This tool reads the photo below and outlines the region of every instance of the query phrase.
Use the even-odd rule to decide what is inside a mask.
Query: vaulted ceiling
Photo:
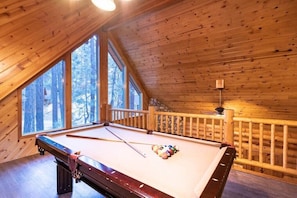
[[[127,2],[116,0],[118,7],[115,12],[105,12],[93,6],[90,0],[2,0],[0,4],[0,101],[66,52],[74,47],[101,27],[116,42],[129,65],[136,74],[149,97],[158,99],[174,111],[194,113],[211,113],[218,104],[218,91],[215,87],[215,80],[220,79],[225,79],[225,88],[222,92],[223,107],[235,109],[235,114],[244,116],[297,119],[296,110],[297,91],[295,90],[297,71],[297,1],[292,0],[275,1],[269,0],[250,1],[242,0],[134,0]]]
[[[216,79],[223,79],[225,83],[225,88],[222,92],[223,107],[234,109],[236,115],[259,117],[281,117],[285,119],[295,118],[297,93],[294,87],[297,75],[297,2],[289,0],[278,1],[214,0],[185,0],[165,8],[135,19],[120,26],[110,27],[110,31],[120,44],[129,58],[134,69],[138,74],[144,85],[149,96],[158,99],[175,111],[195,113],[211,113],[218,106],[219,92],[215,86]]]
[[[156,0],[147,1],[143,0],[138,0],[127,2],[121,0],[117,1],[118,8],[113,12],[108,12],[100,10],[93,5],[90,0],[25,0],[21,1],[15,0],[4,0],[0,2],[0,96],[0,100],[2,99],[21,85],[46,67],[52,62],[87,38],[105,24],[113,18],[118,21],[136,16],[151,9],[157,9],[170,1],[166,0],[161,2]]]

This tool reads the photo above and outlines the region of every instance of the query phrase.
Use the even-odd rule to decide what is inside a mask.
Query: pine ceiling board
[[[134,0],[136,1],[132,1],[127,4],[123,1],[124,2],[119,1],[120,5],[121,12],[109,22],[105,25],[104,24],[103,29],[107,30],[111,30],[120,26],[126,26],[131,22],[143,16],[143,15],[147,15],[151,13],[153,13],[159,10],[163,10],[165,8],[175,4],[179,2],[182,2],[184,0],[161,0],[163,1],[157,0]]]
[[[46,0],[46,9],[40,8],[40,4],[34,4],[37,8],[20,18],[15,18],[14,22],[5,23],[1,26],[1,30],[6,27],[11,29],[12,33],[10,36],[4,36],[0,30],[1,39],[5,45],[0,50],[0,90],[0,100],[43,69],[49,65],[63,54],[77,45],[89,36],[112,17],[116,13],[104,12],[97,8],[89,1]],[[14,2],[14,0],[9,1]]]
[[[1,0],[0,5],[0,27],[4,24],[10,23],[16,20],[25,16],[26,15],[41,9],[45,10],[46,8],[50,3],[50,1],[46,0],[27,0],[17,1],[5,0]]]
[[[161,42],[160,37],[167,43],[164,44],[168,44],[166,40],[166,36],[167,36],[167,40],[173,40],[175,44],[179,40],[175,38],[175,37],[179,37],[181,40],[182,36],[182,35],[178,33],[178,30],[185,31],[186,31],[187,27],[183,26],[183,28],[179,28],[184,24],[180,23],[182,24],[175,22],[178,20],[172,20],[177,24],[173,27],[169,26],[164,23],[161,25],[155,24],[151,22],[154,20],[147,20],[150,22],[151,28],[145,27],[145,31],[141,31],[141,25],[140,27],[138,23],[136,23],[139,39],[129,39],[129,37],[125,37],[125,41],[126,39],[127,41],[125,44],[127,50],[131,50],[129,48],[129,43],[133,46],[138,46],[138,48],[143,46],[145,47],[150,46],[151,43],[154,42],[154,38],[156,39],[155,42],[159,44],[154,46],[161,47],[162,46]],[[227,30],[231,29],[227,26],[230,24],[226,23],[227,22],[222,23],[218,20],[217,24],[211,25],[206,26],[200,29],[210,30],[208,29],[213,29],[213,31],[208,32],[206,31],[205,34],[207,34],[209,38],[210,39],[211,39],[213,35],[211,34],[222,35],[216,39],[221,42],[223,36],[225,36],[221,34],[226,30],[222,31],[222,28]],[[261,28],[259,25],[253,30],[253,26],[249,28],[249,25],[246,26],[245,27],[243,23],[241,30],[242,28],[242,33],[246,35],[247,36],[254,36],[256,38],[260,36],[256,34],[249,34],[249,32],[247,31],[259,31],[256,28]],[[255,19],[249,19],[249,21],[244,23],[250,24],[253,22],[258,21],[257,18]],[[249,16],[247,13],[247,16],[251,17],[256,14],[250,12]],[[185,19],[181,21],[192,19],[190,18],[193,18],[189,16]],[[192,31],[191,34],[195,34],[195,32],[200,32],[198,31]],[[127,34],[134,38],[134,34]],[[233,17],[232,21],[237,19],[237,17]],[[162,33],[166,33],[166,35],[162,37]],[[169,36],[171,35],[175,36],[174,38],[174,39]],[[183,16],[180,16],[179,19],[183,19]],[[138,45],[133,44],[133,41],[138,43],[136,44]],[[170,31],[164,31],[163,29],[168,30],[172,30]],[[128,28],[133,30],[132,26]],[[158,25],[158,29],[154,28]],[[211,28],[208,27],[211,26],[215,26]],[[234,39],[238,38],[234,36]],[[193,38],[191,38],[191,41],[193,41]],[[222,26],[221,24],[225,27],[219,27]],[[225,34],[229,35],[228,32]],[[202,48],[204,47],[206,46],[202,46]],[[193,24],[192,26],[189,27],[193,27]],[[244,38],[244,36],[241,37]],[[149,30],[152,29],[151,31]]]
[[[297,20],[291,20],[297,17],[297,4],[289,0],[284,2],[274,1],[184,1],[167,9],[140,18],[126,25],[114,29],[113,33],[118,39],[133,63],[135,69],[144,83],[150,96],[158,98],[175,109],[190,109],[184,104],[171,105],[172,100],[181,100],[186,93],[191,97],[197,98],[207,95],[216,107],[217,103],[217,93],[215,89],[215,79],[226,78],[225,99],[239,98],[260,104],[264,104],[260,100],[267,101],[271,95],[271,101],[281,101],[289,96],[277,96],[283,93],[288,93],[296,73],[297,67],[293,67],[294,61],[289,59],[296,56],[297,48],[296,42]],[[290,72],[282,72],[282,62],[286,62],[284,68],[290,67]],[[194,82],[190,85],[186,83],[188,79]],[[186,103],[188,98],[184,97]],[[286,83],[282,82],[285,78]]]
[[[118,9],[113,13],[104,12],[97,8],[89,1],[54,0],[40,1],[27,0],[25,1],[17,1],[10,0],[6,1],[2,1],[4,10],[3,15],[0,15],[1,27],[9,32],[3,31],[0,37],[3,41],[1,45],[3,51],[0,58],[1,62],[0,75],[1,79],[0,86],[3,91],[0,95],[0,100],[3,96],[1,94],[7,94],[32,76],[40,71],[54,59],[58,58],[66,48],[69,49],[88,36],[111,18],[111,16],[119,14],[120,10]],[[140,15],[143,11],[147,12],[155,9],[159,9],[177,0],[157,1],[148,1],[138,0],[131,2],[129,6],[127,1],[126,9],[123,5],[122,8],[129,11],[124,11],[124,17]],[[17,74],[14,81],[10,74]],[[80,37],[71,35],[80,33]],[[136,5],[131,7],[131,4]],[[35,66],[30,66],[34,63]]]

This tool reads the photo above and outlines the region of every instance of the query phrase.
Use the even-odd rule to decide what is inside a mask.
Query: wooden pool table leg
[[[72,192],[73,188],[73,181],[71,172],[65,164],[57,159],[56,158],[57,166],[57,192],[58,194],[62,194],[70,192]]]

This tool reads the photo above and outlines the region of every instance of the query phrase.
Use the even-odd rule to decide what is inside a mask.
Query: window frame
[[[25,138],[29,138],[41,133],[48,133],[72,128],[72,114],[71,116],[72,108],[72,91],[71,86],[72,82],[71,59],[71,53],[90,39],[94,36],[97,36],[97,41],[98,46],[97,57],[98,77],[97,81],[98,93],[97,101],[98,105],[97,116],[98,120],[101,120],[102,109],[102,105],[106,105],[104,102],[108,96],[108,90],[103,86],[101,86],[105,83],[100,81],[108,78],[103,71],[108,67],[107,60],[105,66],[105,56],[107,57],[109,53],[120,68],[124,73],[124,80],[123,84],[124,90],[125,105],[124,108],[129,109],[129,85],[130,79],[132,77],[134,86],[141,94],[141,108],[142,110],[144,105],[143,98],[143,91],[141,86],[139,86],[139,82],[134,80],[135,79],[132,73],[129,71],[127,61],[123,56],[123,53],[118,53],[118,49],[114,46],[110,38],[108,38],[107,33],[98,30],[90,35],[79,43],[70,48],[66,53],[56,59],[26,82],[17,89],[18,110],[17,119],[19,124],[18,129],[19,139]],[[27,134],[22,134],[22,90],[27,86],[38,78],[58,63],[61,61],[65,61],[65,65],[64,94],[64,103],[65,107],[64,116],[64,128],[41,131],[31,132]]]
[[[62,56],[62,57],[55,61],[50,64],[45,68],[39,72],[32,78],[25,83],[17,90],[18,106],[19,111],[18,112],[18,121],[19,125],[18,130],[18,139],[24,138],[28,138],[36,136],[38,134],[43,133],[47,133],[59,130],[63,130],[66,129],[66,111],[67,113],[66,105],[67,107],[66,100],[66,95],[67,91],[66,80],[67,65],[65,60],[65,56]],[[57,64],[61,61],[63,61],[65,62],[64,69],[65,76],[64,83],[64,97],[65,95],[64,102],[65,106],[64,116],[64,127],[57,129],[52,129],[40,131],[31,132],[27,134],[23,134],[22,128],[23,130],[23,124],[22,119],[23,121],[22,114],[22,90],[32,83],[45,73],[47,72]]]
[[[126,102],[125,93],[125,86],[124,88],[125,81],[124,74],[125,76],[124,67],[120,67],[119,65],[112,55],[108,52],[108,58],[109,56],[110,57],[115,65],[116,68],[114,70],[115,73],[120,72],[120,80],[122,81],[121,92],[120,96],[123,96],[120,98],[119,99],[123,101],[123,106],[125,107]],[[108,88],[107,93],[108,91],[108,104],[111,105],[112,108],[123,108],[118,106],[117,107],[113,107],[110,100],[114,100],[109,97],[110,95],[110,91],[114,91],[115,90],[110,90],[110,80],[119,80],[118,78],[116,79],[109,79],[110,75],[109,73],[110,69],[109,57],[108,59],[107,65],[108,75],[107,73]],[[117,92],[119,87],[114,87],[112,84],[112,87],[117,89]],[[117,93],[116,95],[118,95]]]
[[[131,84],[135,90],[138,94],[140,98],[139,101],[141,109],[139,110],[143,109],[143,94],[140,89],[136,82],[135,81],[132,75],[130,73],[129,78],[129,86],[128,84],[129,88],[129,97],[128,95],[129,99],[129,109],[131,109],[130,104],[130,82]]]
[[[71,71],[69,75],[69,79],[70,79],[69,83],[69,87],[71,87],[70,91],[69,89],[70,95],[69,103],[70,101],[71,108],[69,108],[69,117],[71,117],[71,119],[69,121],[69,127],[67,128],[75,128],[89,125],[100,120],[100,85],[99,87],[101,77],[100,74],[100,35],[98,34],[93,34],[89,37],[83,42],[75,48],[68,52],[69,56],[70,56],[69,61],[69,70]],[[97,110],[96,108],[97,113],[96,118],[97,116],[97,120],[87,123],[83,125],[77,125],[73,126],[73,122],[72,111],[73,110],[72,106],[73,98],[72,96],[73,92],[72,85],[73,81],[72,74],[73,74],[72,69],[73,67],[72,62],[73,54],[77,49],[81,47],[92,39],[93,37],[97,37],[96,40],[96,48],[95,52],[97,55],[95,59],[97,66],[96,64],[97,72],[96,89],[97,94],[96,97],[97,98],[96,102]]]
[[[71,53],[82,45],[94,36],[97,36],[97,46],[98,44],[97,57],[98,76],[97,83],[98,90],[97,101],[98,106],[97,113],[97,117],[100,121],[100,110],[101,112],[100,105],[101,101],[100,100],[100,91],[101,87],[99,86],[101,77],[100,74],[100,60],[101,56],[100,51],[101,46],[100,45],[100,35],[98,32],[92,34],[86,39],[76,45],[64,54],[40,71],[25,83],[17,89],[18,110],[17,119],[19,124],[18,129],[18,139],[35,137],[37,134],[48,133],[74,128],[76,127],[72,127],[72,98],[71,94],[72,92],[71,85],[72,81],[71,60]],[[27,134],[23,134],[22,129],[23,129],[22,116],[22,90],[33,82],[46,72],[48,71],[58,63],[61,61],[65,61],[65,66],[64,70],[65,74],[64,85],[64,103],[65,107],[64,116],[64,128],[55,129],[40,131],[31,132]],[[86,125],[81,126],[87,126],[91,124]]]
[[[131,79],[132,79],[132,83],[134,86],[134,88],[137,88],[137,92],[140,93],[141,107],[139,108],[143,109],[144,105],[143,94],[143,92],[140,87],[138,83],[136,82],[134,77],[132,73],[129,71],[127,61],[126,61],[121,57],[119,52],[118,50],[113,43],[112,40],[108,39],[108,51],[118,66],[122,69],[124,77],[124,85],[125,107],[123,108],[128,109],[130,109],[130,95],[129,84]]]

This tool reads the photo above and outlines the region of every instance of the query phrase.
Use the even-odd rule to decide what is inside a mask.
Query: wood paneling
[[[112,16],[118,12],[103,12],[92,5],[91,1],[54,0],[27,0],[23,1],[7,0],[1,2],[0,23],[0,91],[0,100],[2,99],[18,87],[31,78],[47,66],[87,37],[107,21]]]
[[[203,113],[214,113],[214,109],[218,106],[219,92],[215,88],[215,79],[225,79],[225,87],[223,94],[223,107],[235,109],[235,116],[241,116],[286,119],[297,119],[297,109],[295,84],[297,75],[297,2],[292,0],[278,1],[263,1],[226,0],[222,1],[200,0],[186,0],[164,9],[139,17],[133,21],[111,30],[113,35],[117,39],[132,63],[134,69],[142,81],[149,96],[159,100],[176,112]]]
[[[17,107],[18,107],[17,103],[18,103],[17,95],[16,91],[15,91],[3,100],[0,101],[0,113],[1,111],[0,118],[0,163],[9,161],[37,153],[37,149],[35,146],[35,138],[32,137],[19,139],[18,129],[19,125],[17,121],[18,111]]]

